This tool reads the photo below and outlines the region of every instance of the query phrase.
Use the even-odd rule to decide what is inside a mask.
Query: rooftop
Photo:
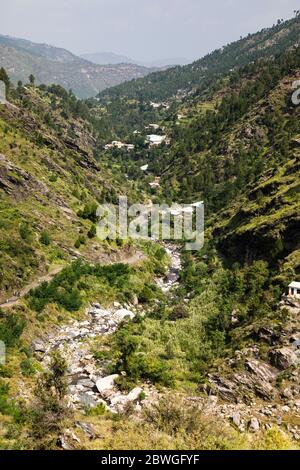
[[[291,288],[300,289],[300,282],[293,282],[288,286]]]

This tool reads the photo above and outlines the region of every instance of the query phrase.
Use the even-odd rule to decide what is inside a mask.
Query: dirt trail
[[[17,296],[16,295],[7,300],[3,303],[0,304],[0,308],[2,308],[2,309],[11,307],[15,305],[24,297],[29,293],[31,289],[34,289],[41,285],[44,282],[48,282],[52,280],[64,267],[64,265],[59,265],[61,266],[56,266],[55,268],[45,275],[41,276],[35,280],[33,281],[21,290]]]
[[[36,288],[44,282],[50,282],[57,274],[61,272],[65,265],[57,266],[45,275],[41,276],[29,284],[25,287],[16,295],[8,299],[4,302],[0,303],[0,308],[4,309],[13,307],[19,303],[21,299],[25,297],[31,290]],[[122,263],[130,265],[134,265],[144,260],[146,256],[140,252],[133,253],[135,254],[122,257],[117,261],[113,260],[106,260],[100,264],[109,265],[117,263]]]

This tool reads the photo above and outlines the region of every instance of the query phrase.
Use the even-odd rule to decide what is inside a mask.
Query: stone
[[[241,424],[241,417],[240,413],[237,412],[233,414],[232,419],[233,424],[237,427],[239,427]]]
[[[93,388],[94,386],[94,382],[92,380],[88,379],[82,379],[77,382],[77,386],[79,385],[85,388]]]
[[[271,382],[272,381],[276,378],[276,375],[270,366],[257,360],[246,360],[245,362],[245,366],[248,371],[255,375],[262,380],[265,381]]]
[[[276,349],[270,352],[270,358],[271,364],[272,364],[276,367],[282,370],[285,370],[292,366],[296,364],[298,358],[294,351],[289,348],[285,347],[280,349]]]
[[[287,388],[285,388],[282,393],[283,394],[281,394],[283,398],[287,398],[288,399],[292,398],[293,395],[291,389]]]
[[[33,351],[36,352],[40,352],[45,353],[46,351],[46,347],[41,340],[34,340],[31,346]]]
[[[83,406],[90,407],[95,407],[97,404],[96,400],[90,395],[86,393],[82,393],[79,398],[80,402]]]
[[[260,423],[258,419],[254,417],[252,418],[251,419],[249,423],[249,431],[251,432],[255,432],[259,431],[260,427]]]
[[[214,395],[210,395],[208,398],[208,401],[210,405],[216,405],[218,401],[218,397]]]
[[[127,396],[127,400],[131,402],[136,401],[138,400],[140,396],[143,391],[143,389],[139,387],[135,387]]]
[[[96,382],[96,386],[100,394],[104,396],[104,398],[108,395],[113,391],[115,385],[115,381],[119,376],[118,374],[114,374],[97,380]]]
[[[116,321],[120,322],[124,320],[124,319],[128,317],[128,318],[132,319],[136,316],[135,315],[132,311],[125,309],[120,309],[115,312],[113,316]]]
[[[77,427],[81,429],[84,433],[88,435],[91,440],[95,439],[97,437],[96,434],[96,433],[92,425],[88,423],[77,421],[76,424]]]

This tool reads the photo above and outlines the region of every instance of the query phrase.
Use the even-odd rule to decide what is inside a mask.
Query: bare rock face
[[[298,358],[294,351],[290,348],[285,347],[280,349],[276,349],[270,352],[270,362],[276,367],[281,370],[285,370],[294,365],[297,363]]]

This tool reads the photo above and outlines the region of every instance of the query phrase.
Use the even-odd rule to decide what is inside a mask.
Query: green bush
[[[97,233],[97,229],[95,224],[93,224],[90,229],[87,235],[89,239],[90,238],[91,239],[95,237]]]
[[[30,241],[31,239],[31,233],[32,235],[29,225],[26,223],[22,223],[19,229],[20,237],[21,235],[22,240],[26,241]]]
[[[20,366],[22,374],[26,377],[29,377],[35,374],[36,372],[36,370],[32,361],[30,358],[27,358],[22,361],[21,360]]]
[[[47,231],[43,231],[40,236],[40,243],[46,246],[49,246],[51,242],[50,236],[49,235]]]
[[[0,310],[0,340],[4,342],[6,348],[14,347],[19,344],[20,337],[22,334],[26,325],[25,319],[16,314],[12,314],[5,316]]]

